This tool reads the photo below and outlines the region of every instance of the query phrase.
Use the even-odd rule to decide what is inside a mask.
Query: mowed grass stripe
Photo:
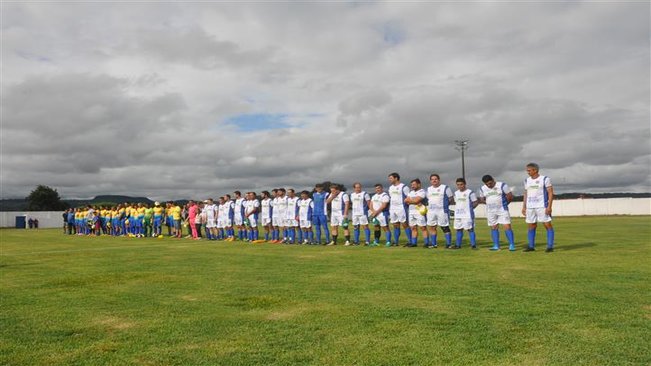
[[[556,218],[558,250],[553,253],[489,252],[488,229],[478,219],[478,234],[481,250],[472,252],[466,243],[461,251],[392,248],[281,246],[165,239],[98,238],[66,237],[56,230],[27,231],[1,230],[0,285],[2,296],[0,355],[1,364],[74,364],[89,365],[140,364],[144,365],[353,364],[401,365],[406,364],[632,364],[651,364],[647,342],[651,327],[651,301],[649,292],[650,217],[644,217]],[[520,250],[525,235],[523,222],[514,223]],[[538,228],[538,244],[544,249],[544,229]]]

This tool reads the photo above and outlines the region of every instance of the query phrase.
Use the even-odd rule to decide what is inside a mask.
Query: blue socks
[[[553,250],[554,244],[554,229],[552,228],[548,229],[547,230],[547,248],[552,248]]]
[[[533,229],[528,229],[527,236],[528,234],[528,244],[529,248],[535,248],[535,240],[536,234],[536,230],[535,228]]]
[[[497,229],[491,229],[491,237],[493,242],[494,248],[498,248],[500,247],[499,240],[499,230]]]

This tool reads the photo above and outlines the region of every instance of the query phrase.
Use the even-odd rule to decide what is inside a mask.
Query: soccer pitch
[[[481,365],[651,365],[651,287],[650,283],[651,217],[560,218],[554,219],[557,246],[555,253],[544,253],[545,229],[538,228],[538,252],[522,253],[527,232],[523,220],[513,222],[519,251],[490,252],[490,235],[483,220],[477,221],[480,250],[471,251],[466,241],[462,250],[410,248],[328,247],[177,240],[64,236],[60,230],[0,230],[1,247],[0,258],[1,319],[0,363],[4,365],[280,365],[301,364],[324,365],[429,365],[434,364]]]

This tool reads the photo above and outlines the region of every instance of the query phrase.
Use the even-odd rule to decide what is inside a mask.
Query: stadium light
[[[457,150],[461,151],[462,175],[463,179],[465,180],[465,151],[468,147],[469,139],[465,139],[463,140],[455,140],[456,148]]]

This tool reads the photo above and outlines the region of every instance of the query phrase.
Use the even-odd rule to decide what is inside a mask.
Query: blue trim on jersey
[[[549,196],[547,191],[545,182],[547,181],[548,177],[546,176],[544,176],[542,182],[543,197],[544,203],[544,207],[547,208],[549,203],[548,200],[549,200]]]
[[[504,185],[506,185],[502,182],[501,181],[500,192],[501,190],[502,204],[503,209],[508,211],[508,205],[509,203],[507,199],[507,195],[505,191],[504,193]]]

